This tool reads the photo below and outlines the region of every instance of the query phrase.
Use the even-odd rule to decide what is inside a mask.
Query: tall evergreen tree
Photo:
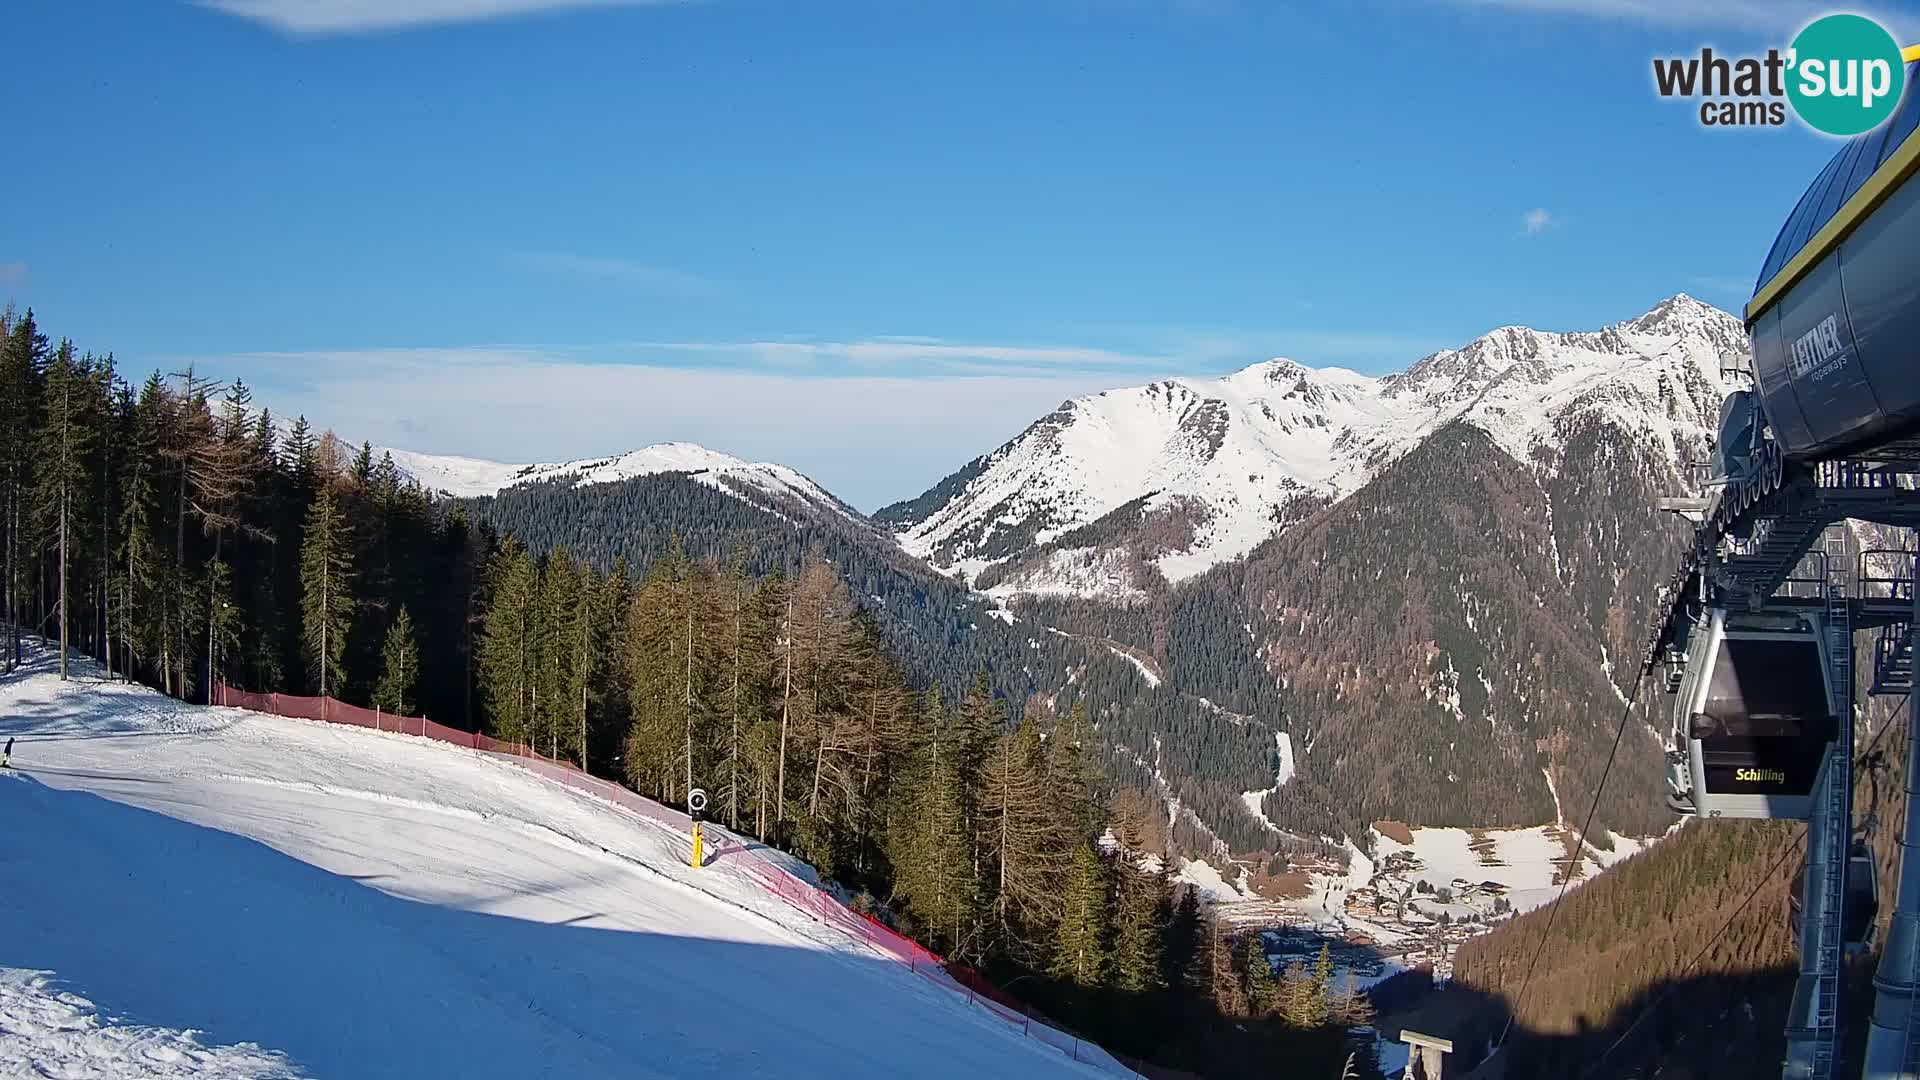
[[[1054,805],[1058,807],[1064,842],[1070,844],[1082,838],[1097,835],[1105,824],[1105,816],[1099,796],[1099,780],[1088,757],[1092,735],[1085,700],[1075,702],[1056,726],[1053,736],[1048,743],[1047,781]]]
[[[1105,865],[1089,841],[1076,844],[1063,898],[1063,910],[1056,933],[1051,971],[1057,977],[1083,987],[1097,987],[1105,984],[1107,957],[1105,943],[1107,926]]]
[[[4,527],[4,559],[0,566],[0,577],[4,577],[5,605],[9,631],[8,671],[22,660],[21,629],[27,610],[30,579],[29,556],[36,548],[30,532],[34,468],[40,457],[31,442],[39,427],[43,396],[43,369],[49,341],[39,330],[31,309],[12,320],[0,354],[0,527]]]
[[[346,647],[346,636],[357,603],[351,588],[350,531],[331,484],[322,483],[307,516],[301,556],[302,606],[304,638],[311,673],[321,696],[328,696],[342,685],[340,666]]]
[[[586,637],[590,629],[586,600],[590,579],[584,567],[577,567],[570,552],[562,546],[549,553],[541,577],[541,616],[538,634],[540,716],[537,725],[543,750],[549,757],[577,756],[582,744],[587,673]]]
[[[412,618],[407,607],[402,605],[387,632],[382,649],[382,669],[373,700],[376,708],[398,716],[407,716],[414,712],[416,690],[419,678],[419,652]]]
[[[978,957],[983,950],[978,934],[981,895],[967,824],[966,798],[951,722],[936,689],[929,692],[920,717],[921,750],[906,817],[910,825],[903,832],[895,861],[900,870],[895,888],[928,926],[929,939],[960,957]]]
[[[1111,960],[1112,984],[1118,989],[1139,995],[1165,986],[1162,970],[1162,941],[1160,913],[1163,906],[1160,877],[1122,867],[1116,890],[1113,943]]]
[[[215,557],[207,566],[207,624],[209,628],[210,687],[218,685],[226,679],[225,660],[241,648],[243,640],[244,612],[242,606],[235,603],[233,576],[230,566],[223,560]]]
[[[1259,932],[1251,932],[1242,937],[1244,953],[1243,964],[1246,971],[1246,994],[1251,1014],[1256,1017],[1265,1017],[1277,1008],[1279,1003],[1279,989]]]
[[[83,519],[82,506],[89,490],[86,457],[94,434],[85,416],[90,377],[82,361],[75,356],[72,342],[63,340],[46,372],[41,471],[39,475],[35,514],[41,534],[52,539],[56,554],[56,612],[60,677],[67,679],[69,636],[73,620],[69,595],[70,565]]]
[[[745,566],[745,553],[737,554],[720,586],[725,606],[720,661],[723,668],[719,690],[720,709],[727,731],[718,762],[718,806],[724,806],[729,828],[739,831],[742,807],[750,803],[748,743],[756,722],[763,716],[767,701],[766,660],[772,649],[771,614],[767,609],[768,594],[748,577]]]
[[[154,657],[163,633],[158,596],[165,561],[156,512],[159,445],[165,392],[157,373],[146,381],[136,402],[129,391],[123,392],[119,408],[125,430],[125,465],[122,470],[120,515],[117,532],[120,546],[115,558],[119,589],[117,620],[124,662],[130,675],[142,657]]]
[[[530,741],[535,735],[536,632],[538,621],[538,571],[525,547],[509,536],[493,559],[489,572],[493,588],[478,649],[478,679],[495,737],[514,742]]]

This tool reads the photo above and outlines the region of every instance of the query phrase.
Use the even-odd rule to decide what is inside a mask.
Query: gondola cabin
[[[1675,701],[1675,753],[1669,802],[1676,810],[1708,817],[1806,819],[1810,814],[1815,783],[1828,746],[1838,730],[1818,623],[1803,615],[1733,613],[1711,608],[1691,635]]]

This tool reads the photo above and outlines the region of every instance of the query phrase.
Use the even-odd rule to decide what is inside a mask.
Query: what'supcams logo
[[[1700,123],[1716,127],[1785,125],[1789,106],[1809,127],[1834,136],[1850,136],[1874,129],[1891,115],[1900,100],[1905,84],[1904,60],[1920,58],[1920,46],[1909,50],[1905,58],[1896,40],[1880,23],[1856,14],[1832,14],[1816,20],[1801,30],[1787,50],[1771,49],[1763,56],[1723,57],[1706,48],[1697,56],[1653,59],[1654,82],[1661,97],[1703,98],[1699,106]]]

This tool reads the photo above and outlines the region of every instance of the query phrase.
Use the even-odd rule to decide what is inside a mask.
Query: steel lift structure
[[[1705,497],[1675,497],[1661,504],[1696,521],[1695,532],[1651,633],[1645,664],[1663,666],[1673,703],[1667,801],[1677,812],[1705,817],[1805,819],[1808,843],[1794,912],[1801,966],[1788,1020],[1784,1080],[1834,1080],[1844,1072],[1871,1080],[1920,1080],[1920,794],[1920,737],[1909,740],[1899,880],[1874,982],[1876,998],[1859,1069],[1842,1063],[1844,958],[1869,947],[1878,904],[1872,855],[1854,836],[1852,797],[1858,731],[1856,633],[1873,631],[1868,695],[1908,695],[1906,722],[1913,724],[1915,629],[1920,620],[1913,533],[1901,550],[1863,548],[1849,522],[1920,529],[1920,233],[1920,90],[1920,50],[1909,50],[1906,97],[1887,124],[1847,142],[1810,186],[1778,234],[1744,316],[1753,358],[1738,374],[1751,383],[1725,399]]]

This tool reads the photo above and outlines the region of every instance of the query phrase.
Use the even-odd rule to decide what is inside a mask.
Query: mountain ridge
[[[427,490],[453,498],[493,497],[510,488],[554,482],[578,486],[609,484],[650,476],[681,474],[747,502],[777,512],[796,509],[865,521],[864,516],[796,469],[775,462],[752,462],[690,442],[663,442],[616,454],[552,463],[513,464],[456,455],[437,455],[390,447],[376,449],[392,456],[397,467]]]
[[[1713,427],[1724,388],[1719,369],[1746,354],[1745,332],[1734,316],[1680,293],[1635,318],[1593,331],[1552,332],[1514,326],[1497,328],[1458,348],[1430,353],[1401,372],[1375,377],[1276,357],[1215,379],[1174,379],[1071,399],[995,450],[974,460],[920,496],[876,510],[872,519],[895,530],[904,548],[996,595],[1068,595],[1127,600],[1239,558],[1322,506],[1353,495],[1396,459],[1456,419],[1479,427],[1520,464],[1549,464],[1560,420],[1595,410],[1657,442],[1671,458]]]

